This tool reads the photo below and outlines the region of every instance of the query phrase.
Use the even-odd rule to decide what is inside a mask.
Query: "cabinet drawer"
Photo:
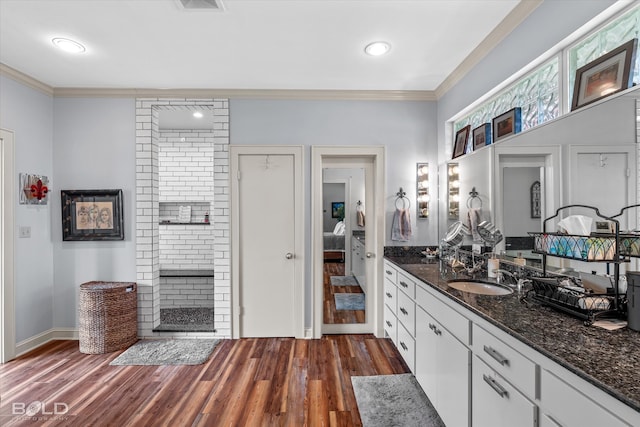
[[[397,281],[397,272],[396,268],[392,266],[389,262],[385,261],[384,264],[384,277],[390,280],[391,282],[396,283]]]
[[[391,309],[395,315],[397,311],[397,288],[394,283],[390,282],[389,280],[385,278],[384,283],[384,300],[386,305]]]
[[[415,337],[415,302],[405,294],[401,292],[398,292],[398,303],[396,314],[398,321],[402,323],[409,333],[410,335]]]
[[[474,426],[489,427],[535,426],[537,418],[537,406],[528,399],[515,387],[499,375],[489,366],[476,356],[472,361],[472,418]]]
[[[596,402],[547,370],[543,369],[541,373],[541,408],[546,417],[550,418],[559,425],[568,426],[605,426],[609,427],[626,426],[628,425]],[[638,425],[637,421],[631,425]]]
[[[416,285],[414,279],[413,279],[406,275],[401,272],[397,272],[397,281],[398,289],[407,294],[410,298],[415,299],[415,293]]]
[[[502,341],[475,324],[473,326],[473,349],[476,354],[499,374],[514,385],[523,393],[531,398],[536,397],[536,364],[522,355]]]
[[[421,286],[417,286],[416,291],[416,303],[421,307],[435,319],[439,322],[453,335],[465,345],[469,345],[469,334],[470,328],[468,319],[439,300],[428,291]]]
[[[388,337],[398,346],[397,341],[397,320],[393,312],[389,308],[385,306],[384,313],[384,329]]]
[[[408,366],[412,373],[415,373],[415,341],[413,337],[409,333],[402,325],[401,323],[398,323],[397,331],[398,337],[397,347],[405,362]]]

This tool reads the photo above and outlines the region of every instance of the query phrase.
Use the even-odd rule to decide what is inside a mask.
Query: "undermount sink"
[[[470,280],[454,280],[448,282],[448,286],[463,292],[486,295],[507,295],[513,293],[513,290],[507,287],[494,283]]]

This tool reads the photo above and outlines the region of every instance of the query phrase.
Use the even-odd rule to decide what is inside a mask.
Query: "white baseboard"
[[[313,337],[313,329],[311,328],[305,328],[304,331],[304,338],[307,339],[312,339]]]
[[[79,338],[78,330],[73,328],[55,328],[41,333],[20,342],[16,344],[16,357],[17,357],[35,349],[53,340],[78,340]]]

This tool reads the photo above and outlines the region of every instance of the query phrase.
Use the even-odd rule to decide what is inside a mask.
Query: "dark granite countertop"
[[[455,274],[448,268],[440,269],[440,261],[412,256],[385,256],[386,259],[454,301],[490,322],[505,332],[533,348],[636,410],[640,412],[640,333],[626,328],[610,331],[594,326],[585,326],[582,320],[534,302],[522,303],[517,292],[504,296],[486,296],[461,292],[447,286],[447,280],[455,278]]]

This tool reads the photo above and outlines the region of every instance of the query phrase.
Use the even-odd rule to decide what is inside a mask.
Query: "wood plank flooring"
[[[363,293],[362,288],[355,286],[332,286],[330,279],[331,276],[341,276],[345,275],[345,263],[324,262],[323,287],[323,322],[329,324],[362,323],[366,323],[365,314],[365,310],[337,310],[334,297],[334,293]]]
[[[119,355],[120,351],[103,355],[80,354],[77,341],[54,341],[15,360],[0,366],[0,425],[7,426],[204,426],[362,426],[350,378],[354,376],[409,373],[408,368],[389,339],[376,339],[371,335],[334,335],[315,340],[298,340],[291,338],[274,338],[223,340],[205,364],[192,366],[110,366],[109,362]],[[35,402],[33,417],[27,416],[29,405]]]

